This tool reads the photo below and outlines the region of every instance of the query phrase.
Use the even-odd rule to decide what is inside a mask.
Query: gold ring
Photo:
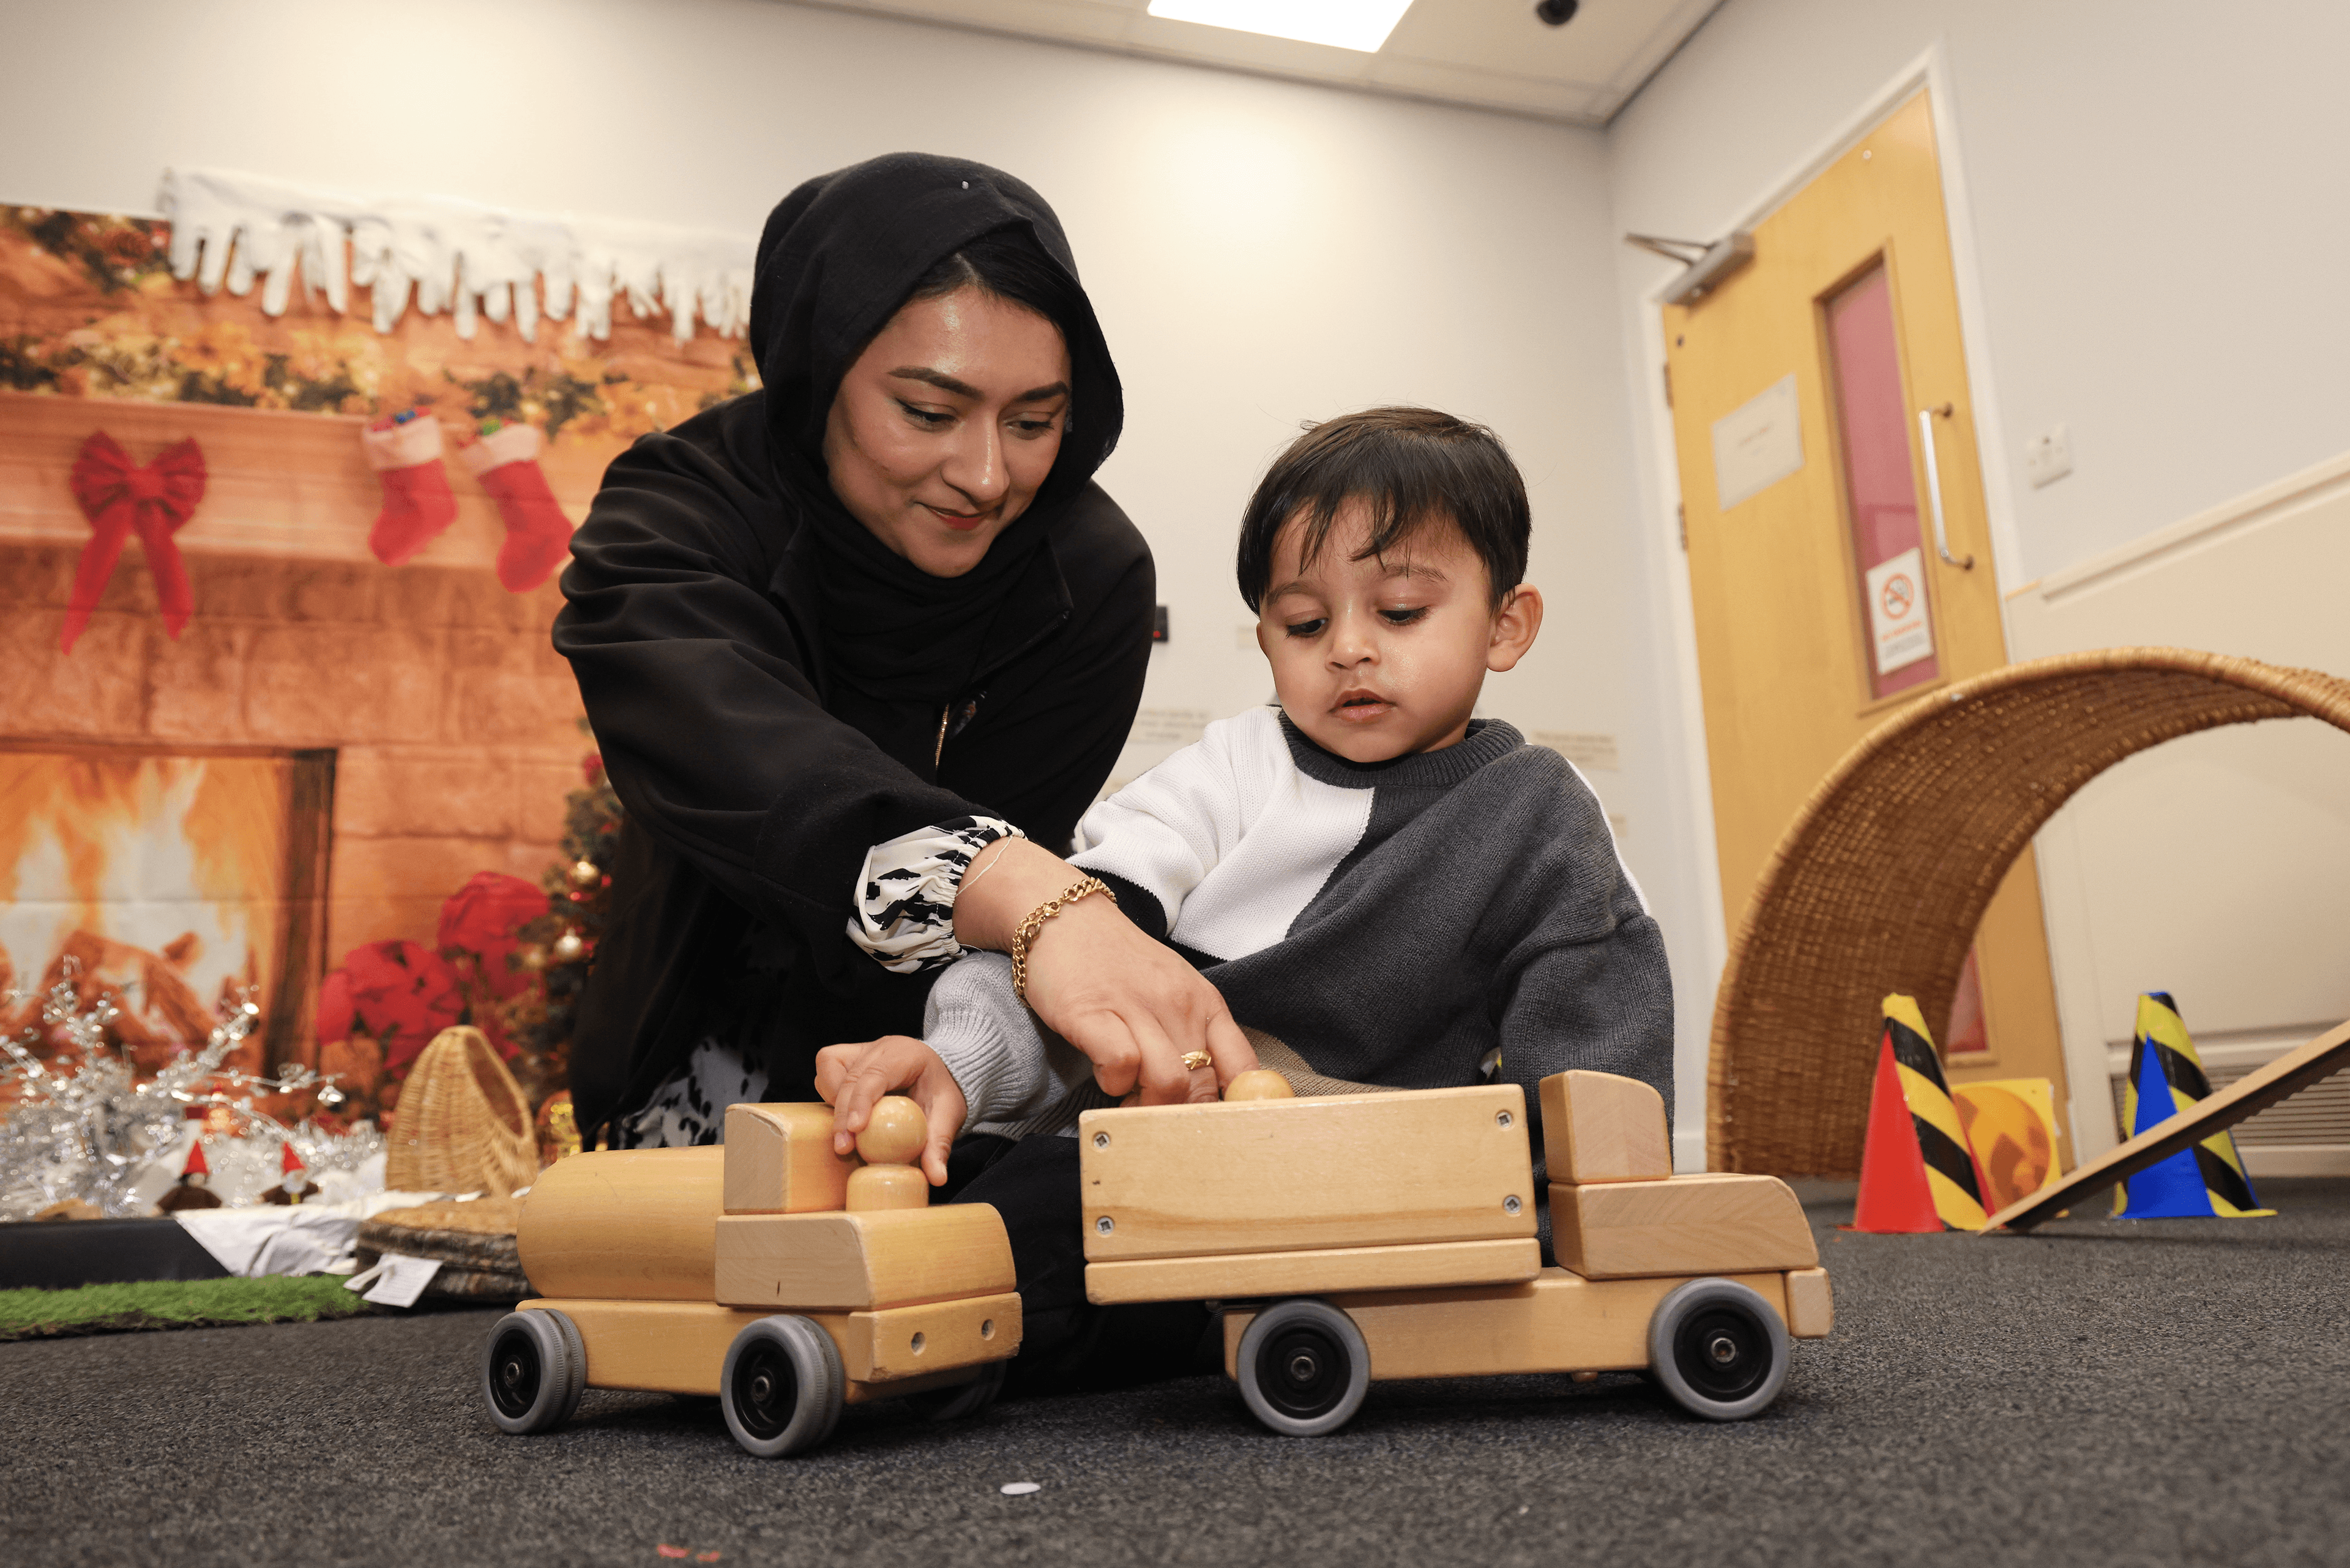
[[[1188,1069],[1194,1071],[1210,1066],[1212,1061],[1211,1054],[1203,1050],[1189,1052],[1181,1057],[1182,1064]]]

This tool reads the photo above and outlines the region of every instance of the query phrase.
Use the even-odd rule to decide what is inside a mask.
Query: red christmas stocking
[[[387,566],[401,566],[450,524],[455,514],[455,505],[442,462],[442,436],[440,423],[428,414],[413,410],[376,421],[360,436],[369,462],[380,474],[384,503],[371,528],[369,542],[373,554]]]
[[[482,440],[459,449],[461,459],[497,504],[507,533],[495,563],[499,580],[510,592],[524,593],[543,584],[567,556],[573,526],[559,507],[536,461],[544,442],[539,430],[525,424],[504,424],[485,432]]]

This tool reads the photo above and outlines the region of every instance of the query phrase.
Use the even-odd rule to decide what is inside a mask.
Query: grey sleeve
[[[925,1007],[925,1041],[947,1066],[967,1100],[964,1132],[997,1132],[1015,1136],[1030,1132],[1074,1130],[1077,1109],[1102,1100],[1092,1083],[1090,1062],[1044,1025],[1014,993],[1010,959],[995,952],[975,951],[954,961],[933,986]]]
[[[1575,1068],[1638,1078],[1656,1088],[1664,1099],[1669,1123],[1674,1103],[1673,996],[1661,930],[1645,911],[1621,919],[1608,934],[1586,940],[1539,947],[1519,967],[1501,1020],[1502,1076],[1523,1087],[1537,1161],[1543,1149],[1538,1085],[1543,1077]]]

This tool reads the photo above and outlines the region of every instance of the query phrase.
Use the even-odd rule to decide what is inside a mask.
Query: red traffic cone
[[[1940,1232],[1944,1228],[1928,1181],[1925,1164],[1888,1035],[1882,1042],[1872,1093],[1858,1196],[1852,1230],[1864,1232],[1885,1233]]]

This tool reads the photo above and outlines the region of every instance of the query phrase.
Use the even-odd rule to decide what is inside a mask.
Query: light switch
[[[2030,483],[2035,488],[2043,487],[2070,473],[2074,468],[2066,426],[2059,424],[2027,441],[2025,449],[2025,472]]]

